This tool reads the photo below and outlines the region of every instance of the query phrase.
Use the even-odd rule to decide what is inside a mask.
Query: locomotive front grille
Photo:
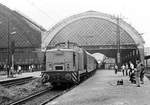
[[[55,70],[63,70],[63,66],[55,66]]]
[[[63,71],[64,69],[64,65],[56,65],[54,66],[55,70],[59,70]]]

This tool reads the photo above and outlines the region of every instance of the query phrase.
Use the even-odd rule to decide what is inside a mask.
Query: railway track
[[[4,81],[0,82],[0,86],[1,85],[5,87],[10,87],[18,85],[21,85],[29,82],[30,81],[35,80],[33,79],[36,79],[31,76],[29,77],[22,78],[9,80],[8,81]]]
[[[45,89],[40,91],[40,90],[37,92],[35,92],[29,95],[17,100],[12,101],[14,102],[11,101],[8,105],[44,105],[58,97],[73,89],[73,88],[77,86],[75,84],[74,86],[70,86],[67,88],[63,89],[59,90],[61,89],[47,88]],[[83,79],[81,82],[81,83],[85,80],[87,79]]]
[[[56,95],[55,95],[52,97],[48,99],[41,103],[40,104],[40,105],[44,105],[58,97],[62,95],[76,87],[76,85],[72,87],[63,91]]]
[[[8,104],[9,105],[19,105],[23,104],[27,101],[31,100],[33,98],[38,97],[38,96],[43,94],[51,90],[49,89],[44,89],[46,90],[42,90],[38,92],[31,94],[18,100]]]
[[[55,90],[51,88],[48,88],[44,90],[37,92],[23,98],[11,103],[8,104],[10,105],[34,105],[32,104],[37,105],[44,105],[49,102],[62,95],[74,88],[75,86],[72,87],[64,90]]]

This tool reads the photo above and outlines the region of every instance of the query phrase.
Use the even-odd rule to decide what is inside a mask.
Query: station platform
[[[130,80],[129,82],[129,77],[125,76],[122,76],[122,74],[120,71],[116,76],[113,70],[97,70],[97,72],[91,77],[76,87],[70,91],[61,96],[46,104],[47,105],[149,105],[150,103],[150,82],[145,76],[144,80],[144,84],[141,84],[141,87],[136,87],[136,84],[131,84]],[[121,79],[123,79],[124,83],[123,85],[117,85],[117,81]]]
[[[38,72],[30,72],[18,74],[16,74],[12,77],[9,77],[8,79],[7,75],[0,75],[0,83],[4,81],[8,81],[11,80],[24,78],[33,76],[34,77],[40,77],[41,71],[36,71]]]

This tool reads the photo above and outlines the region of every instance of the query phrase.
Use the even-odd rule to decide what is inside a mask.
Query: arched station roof
[[[94,11],[88,11],[83,13],[71,16],[71,17],[65,19],[56,25],[48,31],[42,40],[42,47],[45,48],[48,46],[52,46],[60,42],[69,41],[78,43],[80,46],[93,45],[116,45],[117,35],[117,25],[118,25],[117,21],[115,17],[110,15]],[[135,45],[140,47],[143,48],[144,41],[143,39],[137,31],[130,25],[121,19],[119,19],[120,41],[121,45]]]

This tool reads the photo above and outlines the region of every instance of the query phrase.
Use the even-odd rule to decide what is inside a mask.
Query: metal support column
[[[7,29],[8,27],[7,34],[7,41],[8,45],[7,48],[8,46],[7,50],[8,52],[6,53],[8,53],[7,57],[8,55],[7,60],[8,58],[7,63],[7,77],[11,76],[9,75],[10,73],[10,43],[9,45],[10,37],[9,33],[10,35],[9,30],[10,30],[9,27],[9,17],[7,17]]]
[[[120,24],[119,21],[120,18],[118,16],[116,20],[117,20],[117,33],[116,31],[117,35],[117,64],[119,69],[121,66],[121,62],[120,49],[120,31],[119,27],[120,29],[119,24]]]

